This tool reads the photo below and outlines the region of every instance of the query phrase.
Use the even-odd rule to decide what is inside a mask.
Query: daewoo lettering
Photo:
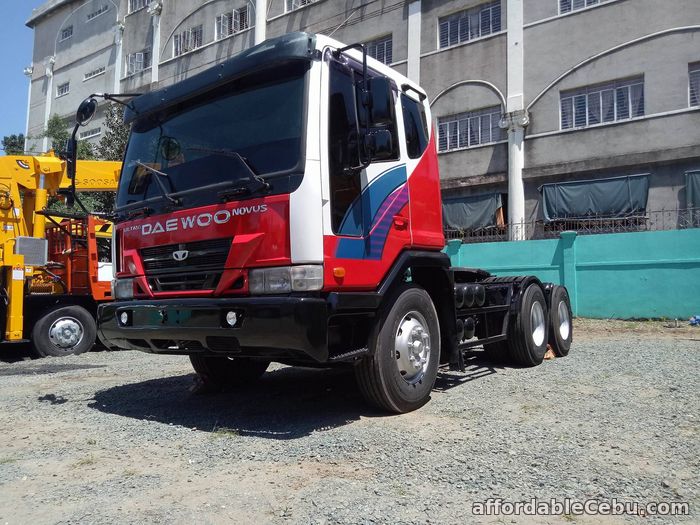
[[[224,224],[230,221],[233,216],[242,216],[255,213],[262,213],[266,212],[268,208],[267,204],[261,204],[259,205],[249,206],[234,208],[230,210],[220,210],[214,213],[203,213],[198,215],[183,217],[179,220],[174,218],[161,222],[149,223],[142,225],[141,232],[144,236],[158,233],[178,231],[180,229],[190,229],[196,226],[203,228],[210,226],[212,222],[216,224]]]

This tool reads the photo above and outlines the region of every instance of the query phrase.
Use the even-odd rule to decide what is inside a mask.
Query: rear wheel
[[[536,366],[542,362],[547,349],[548,335],[548,327],[547,308],[544,295],[540,287],[532,283],[525,291],[522,297],[519,311],[515,318],[511,320],[511,325],[508,332],[508,343],[509,355],[512,361],[521,366]]]
[[[36,321],[31,332],[31,341],[33,352],[40,357],[52,356],[56,357],[82,353],[92,349],[96,339],[96,323],[94,318],[87,310],[80,306],[74,305],[51,309]]]
[[[570,301],[567,290],[563,287],[557,285],[552,288],[550,299],[549,324],[549,342],[558,358],[568,355],[572,341],[573,335],[572,313],[571,308]]]
[[[417,409],[428,401],[436,378],[440,357],[440,334],[437,313],[430,297],[424,289],[415,285],[402,285],[386,302],[386,307],[380,315],[370,339],[371,356],[360,361],[354,370],[360,390],[367,401],[377,407],[394,413],[404,413]]]
[[[268,368],[270,361],[231,357],[193,354],[189,356],[193,367],[201,383],[201,392],[220,390],[226,387],[245,386],[253,383],[259,379]]]

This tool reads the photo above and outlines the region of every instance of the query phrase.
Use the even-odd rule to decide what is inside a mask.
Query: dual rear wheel
[[[549,344],[556,355],[560,357],[568,355],[572,340],[572,316],[569,295],[563,286],[553,286],[548,305],[542,290],[537,284],[531,284],[526,289],[521,299],[519,311],[509,322],[507,341],[484,345],[484,349],[489,357],[500,362],[508,361],[520,366],[530,367],[538,365],[543,361]]]

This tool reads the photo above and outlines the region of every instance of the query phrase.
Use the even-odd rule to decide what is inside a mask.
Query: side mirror
[[[83,126],[87,124],[94,116],[96,112],[98,104],[97,100],[91,97],[86,99],[82,101],[76,113],[76,120],[77,124]]]
[[[378,127],[390,124],[394,118],[394,107],[391,83],[387,77],[375,77],[367,80],[367,90],[369,94],[369,106],[368,110],[370,127]]]
[[[366,138],[367,142],[367,147],[371,160],[378,160],[380,161],[390,159],[394,157],[394,152],[392,135],[390,131],[386,129],[373,129]]]

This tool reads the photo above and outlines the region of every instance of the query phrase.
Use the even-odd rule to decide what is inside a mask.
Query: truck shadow
[[[435,391],[444,392],[456,387],[497,373],[505,368],[502,364],[496,363],[487,359],[483,352],[466,352],[464,356],[465,364],[465,372],[449,370],[447,366],[444,366],[439,369],[436,381],[434,387]]]
[[[117,386],[96,392],[90,407],[103,412],[136,419],[154,421],[209,432],[230,432],[239,435],[281,440],[301,438],[314,432],[328,430],[346,425],[363,417],[392,417],[392,415],[369,407],[359,393],[352,372],[347,369],[317,369],[285,367],[266,373],[258,384],[251,387],[206,395],[195,395],[190,391],[195,381],[194,373]],[[445,391],[468,382],[497,373],[498,366],[486,361],[479,352],[467,357],[467,372],[463,373],[440,370],[435,386],[435,391]]]
[[[353,373],[349,370],[323,370],[287,367],[269,372],[254,386],[214,394],[194,395],[190,390],[195,380],[194,374],[156,379],[109,388],[96,393],[90,407],[103,412],[138,419],[155,421],[210,432],[231,432],[240,435],[282,440],[302,438],[313,432],[332,429],[366,417],[384,416],[384,414],[367,406],[356,388]]]

